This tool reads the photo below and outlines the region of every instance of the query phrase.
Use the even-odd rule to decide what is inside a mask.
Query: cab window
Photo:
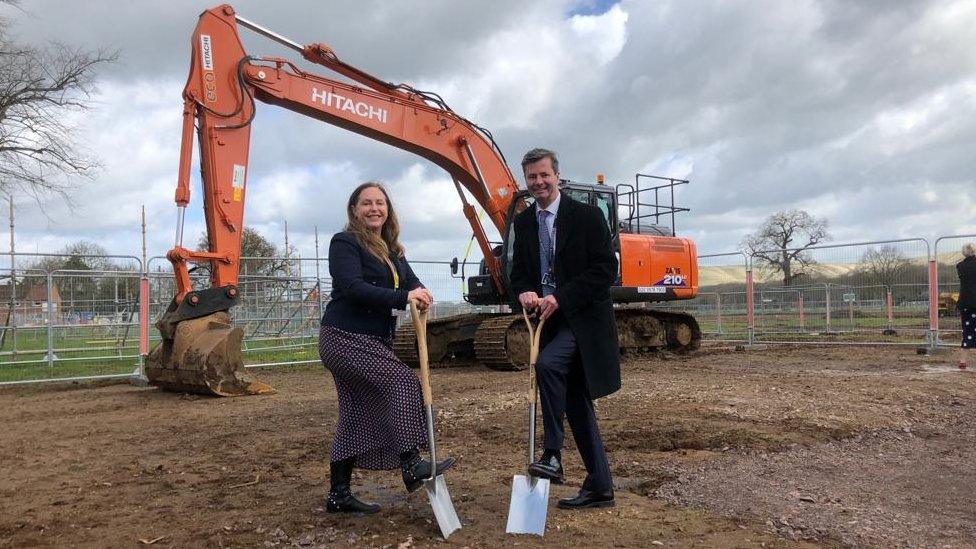
[[[611,193],[596,192],[595,195],[595,204],[602,212],[611,234],[614,234],[614,222],[613,201]]]
[[[560,191],[565,193],[572,198],[572,199],[585,204],[591,204],[590,192],[583,190],[568,188],[564,188]]]

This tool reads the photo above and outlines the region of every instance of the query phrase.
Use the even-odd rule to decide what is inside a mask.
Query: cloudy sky
[[[637,172],[691,179],[677,200],[693,210],[678,220],[679,232],[698,241],[700,253],[730,251],[771,212],[797,207],[828,219],[835,242],[976,232],[976,1],[662,1],[562,0],[470,2],[454,1],[265,2],[242,0],[234,4],[239,14],[301,43],[327,42],[342,59],[382,78],[437,92],[460,114],[492,130],[521,184],[518,160],[526,149],[540,145],[559,151],[563,177],[584,181],[602,171],[610,182],[630,182]],[[172,244],[177,214],[173,199],[180,142],[181,94],[188,68],[189,38],[200,12],[213,4],[189,0],[149,2],[22,0],[22,12],[0,5],[15,40],[36,45],[55,40],[86,49],[117,48],[120,62],[101,69],[93,109],[77,119],[79,138],[105,166],[94,181],[78,181],[72,210],[56,198],[41,203],[17,197],[17,251],[54,251],[81,238],[98,242],[115,254],[140,254],[140,206],[147,207],[150,256],[163,254]],[[399,211],[410,258],[446,259],[463,253],[471,235],[448,175],[423,158],[265,104],[253,124],[246,222],[281,246],[287,221],[291,241],[305,257],[314,254],[314,226],[324,241],[344,224],[343,201],[355,184],[371,178],[387,182]],[[242,28],[245,46],[252,55],[299,56]],[[187,240],[194,245],[203,228],[199,189],[188,216]],[[325,69],[301,62],[306,69],[326,75]]]

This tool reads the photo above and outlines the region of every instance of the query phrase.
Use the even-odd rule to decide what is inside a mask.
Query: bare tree
[[[287,273],[289,262],[287,258],[291,251],[282,254],[274,244],[268,240],[256,230],[250,227],[244,227],[242,234],[241,257],[250,258],[241,260],[241,273],[250,276],[281,276]],[[202,233],[196,249],[202,251],[208,251],[210,247],[207,233]],[[200,264],[199,271],[210,273],[210,268],[209,264]]]
[[[866,265],[863,270],[870,278],[875,283],[890,287],[903,275],[911,269],[911,261],[892,245],[885,245],[878,249],[871,248],[864,253],[861,262]]]
[[[773,214],[766,219],[755,234],[747,236],[741,244],[761,266],[782,274],[784,286],[790,286],[795,279],[806,274],[801,270],[816,263],[809,253],[808,249],[831,238],[827,230],[828,221],[823,218],[815,218],[805,211],[794,209]]]
[[[97,67],[117,60],[117,53],[102,50],[86,51],[55,43],[39,48],[15,42],[9,35],[9,21],[0,19],[0,192],[9,194],[15,190],[24,191],[36,197],[53,192],[66,197],[71,184],[64,177],[91,177],[99,162],[77,142],[71,115],[88,109],[94,88],[94,75]],[[17,5],[16,1],[0,0],[2,4]]]

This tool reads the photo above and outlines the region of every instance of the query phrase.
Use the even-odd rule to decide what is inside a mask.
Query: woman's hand
[[[533,291],[522,292],[518,297],[519,301],[522,307],[529,313],[533,312],[539,305],[540,297]]]
[[[408,294],[408,300],[412,299],[418,301],[418,308],[423,311],[428,309],[431,305],[433,301],[432,295],[428,289],[421,287],[410,291]]]

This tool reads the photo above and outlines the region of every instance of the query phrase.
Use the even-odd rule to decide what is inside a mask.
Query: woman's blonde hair
[[[976,246],[972,243],[967,243],[962,246],[962,254],[966,257],[971,257],[976,255]]]
[[[345,230],[355,235],[359,243],[380,260],[386,262],[392,252],[397,257],[404,257],[404,247],[398,242],[399,232],[399,223],[393,205],[385,188],[379,182],[369,181],[358,186],[350,196],[347,207],[348,222]],[[382,192],[386,200],[388,216],[378,235],[355,217],[355,210],[361,193],[368,188],[377,188]]]

